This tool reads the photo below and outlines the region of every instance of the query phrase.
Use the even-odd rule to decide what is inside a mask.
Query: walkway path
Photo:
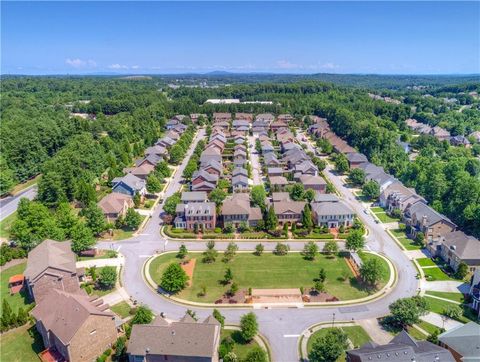
[[[469,289],[469,284],[464,282],[458,281],[427,281],[421,280],[421,286],[422,290],[431,291],[449,292],[460,293],[468,293]]]
[[[369,335],[373,341],[379,344],[387,344],[392,340],[393,336],[381,327],[376,318],[371,319],[367,319],[361,320],[356,321]]]
[[[250,158],[252,165],[253,186],[263,184],[262,177],[261,164],[260,166],[259,156],[255,147],[256,137],[252,136],[248,136],[249,150]]]
[[[463,325],[463,323],[457,321],[452,319],[445,316],[442,316],[436,313],[431,312],[426,315],[419,318],[423,320],[440,328],[444,328],[447,330],[451,329],[460,325]]]

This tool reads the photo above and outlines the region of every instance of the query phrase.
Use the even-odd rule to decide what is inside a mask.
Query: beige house
[[[117,338],[117,333],[113,313],[105,311],[109,305],[103,305],[102,301],[93,299],[86,295],[68,293],[58,290],[52,290],[31,312],[36,321],[36,327],[42,338],[47,351],[52,355],[61,355],[66,361],[85,362],[93,361],[114,343]]]
[[[28,291],[37,304],[41,301],[54,289],[72,293],[80,293],[79,280],[79,276],[82,276],[83,272],[77,272],[75,255],[71,250],[71,241],[58,242],[53,240],[45,240],[28,253],[27,267],[24,274]]]
[[[125,216],[128,209],[134,207],[134,203],[132,197],[129,195],[114,192],[107,195],[98,202],[98,206],[103,212],[108,222],[116,221],[120,216]]]

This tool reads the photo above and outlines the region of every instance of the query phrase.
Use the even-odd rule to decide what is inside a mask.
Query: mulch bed
[[[245,290],[239,290],[234,296],[230,296],[225,294],[220,298],[215,301],[215,304],[230,304],[245,303],[246,300],[249,295],[248,294],[248,290],[244,289]]]
[[[318,293],[312,293],[312,292],[307,295],[306,297],[310,300],[307,300],[303,299],[307,302],[334,302],[340,300],[334,296],[324,292]]]
[[[188,282],[187,282],[189,286],[191,286],[193,282],[193,274],[196,262],[196,259],[190,259],[190,260],[183,262],[180,264],[182,268],[185,272],[189,278]]]

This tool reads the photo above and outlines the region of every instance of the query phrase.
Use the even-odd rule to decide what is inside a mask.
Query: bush
[[[243,315],[240,322],[241,334],[242,338],[247,342],[251,340],[257,335],[258,331],[258,324],[256,316],[254,313],[250,312],[250,313]]]
[[[111,266],[106,266],[101,269],[100,274],[98,279],[98,283],[102,289],[112,289],[115,285],[117,278],[117,272],[115,267]]]
[[[218,234],[222,232],[221,228],[217,227],[214,229],[214,233]]]
[[[276,255],[281,255],[279,256],[287,255],[289,250],[289,245],[287,244],[285,244],[278,242],[273,252]]]
[[[160,285],[161,288],[168,292],[176,293],[184,289],[186,285],[189,278],[185,272],[178,263],[171,263],[167,268],[163,274]]]

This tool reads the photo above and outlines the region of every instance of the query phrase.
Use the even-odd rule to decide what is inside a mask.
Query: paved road
[[[21,198],[24,197],[28,198],[29,200],[33,200],[37,194],[37,186],[33,185],[15,196],[11,196],[4,198],[0,200],[0,221],[4,219],[16,211]]]
[[[258,317],[261,333],[266,336],[272,348],[273,361],[298,361],[298,338],[303,331],[313,324],[332,320],[335,314],[335,321],[350,321],[376,318],[388,314],[388,305],[397,299],[417,294],[416,270],[411,262],[380,225],[375,223],[372,218],[364,214],[362,206],[342,183],[338,177],[328,169],[325,174],[343,195],[347,203],[355,210],[370,232],[367,238],[367,246],[372,250],[389,256],[398,269],[398,282],[395,288],[384,298],[357,306],[333,307],[277,308],[252,310]],[[159,233],[161,205],[160,204],[143,232],[135,238],[114,243],[101,243],[98,247],[105,248],[116,247],[125,257],[125,266],[123,276],[125,288],[131,297],[141,303],[149,305],[156,313],[164,312],[168,318],[180,318],[186,311],[185,307],[166,300],[150,289],[143,280],[142,267],[148,257],[156,252],[178,250],[179,243],[162,239]],[[180,188],[180,177],[191,153],[199,139],[201,132],[192,144],[192,148],[174,177],[174,182],[170,183],[166,192],[166,197]],[[228,323],[238,323],[246,309],[221,309]],[[186,247],[191,250],[204,250],[204,242],[189,242]],[[202,318],[211,313],[211,308],[191,308]],[[256,243],[238,242],[240,250],[252,250]],[[303,247],[302,242],[292,242],[291,248],[297,250]],[[225,249],[227,242],[217,242],[217,249]],[[273,248],[273,243],[265,243],[267,250]]]

